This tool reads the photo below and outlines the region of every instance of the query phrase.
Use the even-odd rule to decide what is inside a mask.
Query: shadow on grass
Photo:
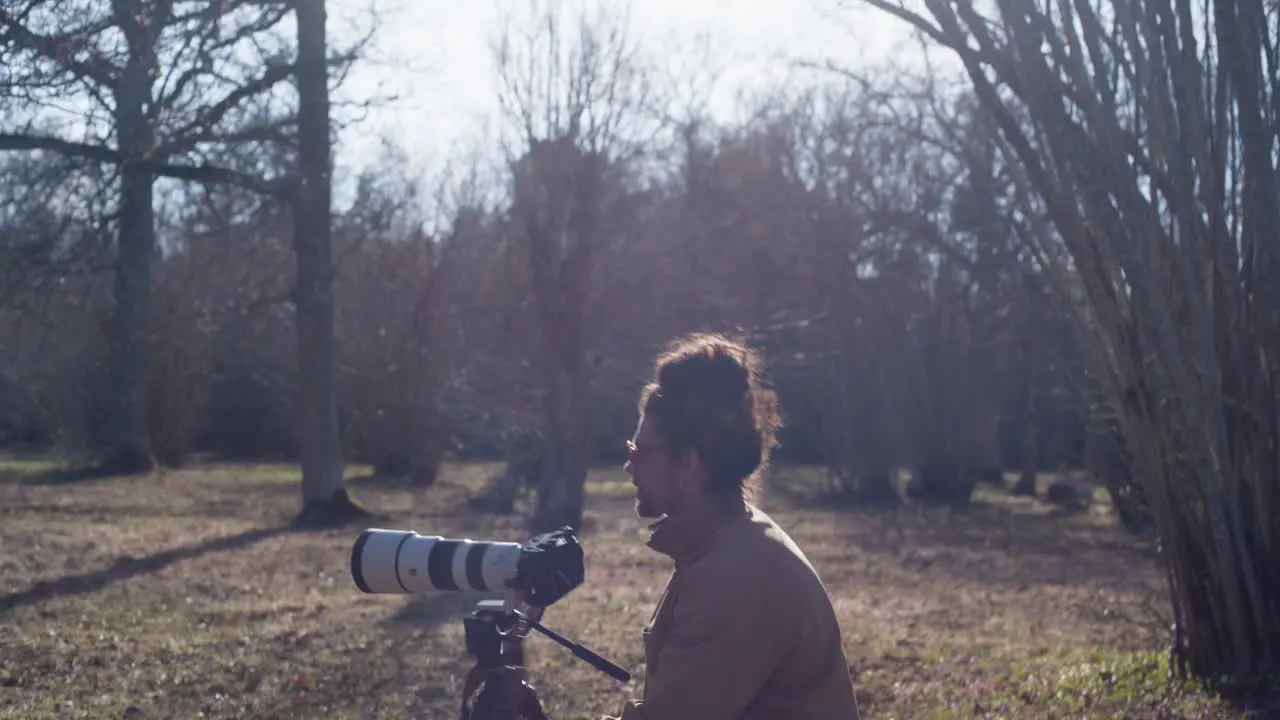
[[[0,596],[0,615],[26,605],[54,598],[86,594],[100,590],[110,584],[139,576],[157,572],[175,563],[213,553],[242,549],[276,536],[295,531],[291,526],[278,526],[256,529],[195,544],[176,548],[140,558],[122,558],[105,570],[65,576],[51,582],[41,582],[26,590]]]
[[[1057,508],[1035,511],[978,496],[965,506],[953,507],[894,504],[857,504],[844,498],[824,496],[812,481],[806,486],[780,478],[765,486],[772,505],[779,504],[791,512],[828,515],[845,528],[841,538],[846,549],[900,557],[904,566],[964,580],[1021,588],[1037,584],[1096,584],[1109,578],[1120,584],[1136,578],[1135,570],[1158,568],[1159,561],[1152,538],[1139,537],[1116,528],[1090,524],[1079,509]]]
[[[1086,525],[1070,514],[1051,513],[1042,515],[1022,513],[997,504],[975,503],[971,508],[950,511],[950,515],[940,518],[931,514],[912,528],[912,533],[919,541],[930,544],[976,548],[1004,547],[1018,551],[1057,557],[1072,558],[1090,552],[1132,554],[1134,558],[1145,557],[1151,542],[1127,535],[1118,529]]]
[[[903,517],[894,517],[892,513],[865,511],[849,515],[850,527],[844,537],[850,548],[902,557],[903,565],[944,574],[959,580],[1024,588],[1034,585],[1095,585],[1102,581],[1122,585],[1141,581],[1142,571],[1160,567],[1154,549],[1116,530],[1080,525],[1072,519],[1030,515],[996,505],[977,505],[963,512],[933,511],[920,518],[908,509]]]
[[[461,626],[463,616],[474,610],[479,601],[498,598],[498,595],[474,592],[440,591],[411,597],[398,612],[383,621],[382,625],[389,626],[411,625],[416,627],[435,628],[447,622],[456,622]],[[458,650],[463,653],[465,647]]]
[[[1088,508],[1053,507],[1046,512],[1033,513],[1017,509],[1001,502],[975,497],[966,505],[951,507],[928,504],[913,505],[890,501],[878,504],[860,503],[848,497],[824,495],[782,483],[767,485],[767,494],[792,511],[827,513],[849,517],[858,529],[855,533],[859,545],[870,550],[893,549],[895,540],[877,531],[889,527],[907,527],[914,542],[921,544],[989,548],[992,544],[1015,543],[1019,546],[1052,555],[1073,555],[1082,550],[1100,550],[1110,552],[1134,551],[1141,554],[1155,539],[1101,527],[1090,527],[1079,520],[1088,515]]]
[[[363,717],[443,717],[441,706],[459,707],[461,698],[461,681],[475,661],[469,656],[461,633],[454,645],[443,645],[437,631],[456,623],[461,629],[463,616],[472,610],[478,597],[470,593],[442,592],[405,597],[406,601],[400,610],[374,627],[358,628],[329,627],[318,633],[317,648],[334,647],[356,633],[363,639],[358,655],[319,653],[326,666],[309,671],[323,673],[324,681],[309,689],[303,697],[296,697],[266,715],[274,717],[323,717],[331,713],[334,706],[350,705],[353,700],[364,709]],[[384,704],[384,697],[399,695],[394,704]],[[294,648],[284,648],[281,653],[297,652]]]
[[[16,473],[21,476],[19,482],[24,485],[33,486],[59,486],[77,484],[95,481],[138,478],[142,475],[134,473],[120,473],[101,466],[90,465],[77,467],[62,467]]]
[[[133,519],[176,520],[186,518],[197,520],[236,520],[267,523],[288,522],[287,502],[296,501],[297,489],[289,487],[267,487],[253,488],[251,493],[224,496],[192,495],[180,498],[181,504],[160,505],[146,498],[144,490],[139,490],[136,496],[117,496],[105,498],[99,496],[70,494],[62,496],[63,502],[15,499],[7,510],[14,513],[94,519],[104,519],[112,524],[118,524]],[[117,498],[124,498],[127,502],[120,502]]]

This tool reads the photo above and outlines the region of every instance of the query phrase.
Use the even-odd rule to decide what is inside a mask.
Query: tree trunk
[[[557,525],[569,525],[575,528],[581,528],[584,520],[585,500],[585,485],[589,471],[592,444],[591,419],[590,378],[584,362],[570,372],[569,415],[571,433],[567,450],[566,482],[564,511]]]
[[[545,424],[543,467],[540,479],[533,523],[535,531],[546,531],[566,525],[581,528],[585,503],[585,483],[589,465],[590,434],[589,429],[589,399],[585,372],[578,367],[565,368],[563,363],[556,363],[548,374],[548,387],[544,402]]]
[[[115,274],[115,302],[112,331],[113,371],[111,388],[113,415],[108,421],[107,448],[102,468],[107,472],[124,474],[148,471],[153,466],[148,432],[146,392],[148,365],[146,333],[151,295],[152,264],[155,239],[152,217],[153,178],[147,169],[134,165],[125,165],[121,175],[122,193]]]
[[[1085,446],[1085,466],[1092,479],[1106,487],[1119,520],[1125,529],[1136,534],[1147,533],[1153,529],[1154,519],[1141,485],[1133,477],[1126,447],[1118,424],[1110,416],[1111,408],[1093,408],[1087,419]]]
[[[1015,495],[1035,497],[1038,491],[1037,482],[1039,467],[1039,455],[1040,441],[1035,409],[1035,374],[1028,357],[1026,363],[1025,378],[1026,384],[1018,389],[1023,396],[1018,402],[1018,412],[1015,420],[1017,428],[1020,475],[1010,492]]]
[[[1037,482],[1039,467],[1038,459],[1039,451],[1039,440],[1037,426],[1033,423],[1028,423],[1022,431],[1020,452],[1021,456],[1021,468],[1019,477],[1011,491],[1012,494],[1035,497],[1038,492]]]
[[[1038,330],[1032,321],[1030,311],[1025,306],[1022,326],[1018,328],[1017,353],[1021,368],[1016,389],[1015,410],[1013,420],[1017,441],[1017,449],[1020,471],[1019,478],[1011,489],[1011,494],[1033,497],[1037,495],[1037,479],[1039,470],[1040,440],[1036,418],[1036,397],[1038,381],[1035,334]]]
[[[100,469],[111,474],[145,472],[153,466],[147,421],[148,342],[146,337],[152,292],[153,262],[156,245],[153,212],[154,174],[145,164],[154,146],[154,134],[145,113],[150,99],[150,61],[142,48],[131,48],[131,56],[115,92],[118,145],[121,157],[121,189],[114,290],[115,300],[112,330],[111,416],[107,420],[106,453]],[[135,37],[134,43],[145,43],[147,38]]]
[[[540,531],[564,526],[581,527],[591,443],[589,381],[585,314],[600,223],[600,185],[604,179],[604,157],[584,153],[569,135],[547,143],[532,143],[531,157],[538,166],[537,180],[546,199],[532,201],[560,205],[563,212],[528,229],[529,259],[540,331],[539,364],[544,380],[543,414],[545,451],[532,525]]]
[[[445,426],[439,410],[435,406],[430,398],[421,398],[410,410],[409,436],[407,440],[408,474],[411,485],[423,488],[431,487],[435,484],[448,447]]]
[[[302,523],[320,525],[345,522],[357,511],[343,487],[335,380],[335,320],[333,289],[334,266],[331,244],[331,161],[328,80],[326,60],[326,9],[321,0],[296,3],[298,53],[297,80],[299,99],[299,180],[294,209],[294,240],[296,263],[295,316],[300,399],[299,437],[302,475]]]

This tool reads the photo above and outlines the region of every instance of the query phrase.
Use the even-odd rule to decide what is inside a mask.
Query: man
[[[637,490],[636,511],[642,518],[656,518],[648,546],[674,559],[674,572],[644,634],[646,675],[641,699],[628,701],[620,720],[705,720],[732,719],[845,720],[859,717],[840,632],[830,599],[809,561],[786,533],[749,501],[749,481],[767,464],[779,419],[774,394],[762,386],[758,359],[748,347],[716,335],[695,335],[677,342],[658,359],[654,380],[642,393],[640,423],[628,447],[627,469]]]

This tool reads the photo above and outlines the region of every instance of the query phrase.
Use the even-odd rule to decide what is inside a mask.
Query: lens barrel
[[[365,593],[415,594],[437,591],[505,592],[516,578],[522,547],[517,543],[450,539],[439,536],[426,536],[410,531],[374,528],[366,530],[358,537],[352,549],[351,568],[353,580],[358,588]]]

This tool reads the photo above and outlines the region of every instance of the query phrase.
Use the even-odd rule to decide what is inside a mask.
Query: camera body
[[[577,535],[571,527],[565,526],[559,529],[531,537],[522,545],[517,564],[516,579],[513,586],[525,604],[537,608],[546,608],[560,600],[583,583],[585,579],[584,554]]]

